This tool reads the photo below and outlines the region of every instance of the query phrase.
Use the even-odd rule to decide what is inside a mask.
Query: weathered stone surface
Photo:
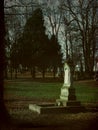
[[[37,105],[35,104],[30,104],[29,107],[29,109],[33,111],[38,113],[39,114],[57,114],[68,113],[72,113],[70,112],[75,113],[77,113],[82,111],[83,112],[85,110],[84,107],[78,106],[66,106],[68,107],[62,106],[57,106],[54,104],[49,105],[51,104],[40,105],[42,104]]]
[[[64,69],[64,83],[61,89],[60,98],[61,99],[57,99],[56,102],[57,103],[51,104],[43,104],[45,105],[39,104],[40,105],[35,104],[31,104],[29,105],[29,109],[36,112],[40,114],[51,114],[55,113],[53,114],[60,113],[58,114],[69,112],[76,112],[74,113],[78,112],[85,111],[85,109],[83,106],[82,107],[80,102],[76,100],[75,89],[72,85],[72,77],[70,69],[70,66],[66,63],[65,62]]]

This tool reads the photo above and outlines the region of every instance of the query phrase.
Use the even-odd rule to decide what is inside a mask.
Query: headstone
[[[57,98],[56,103],[52,104],[29,104],[29,109],[36,112],[40,114],[58,114],[72,112],[76,112],[76,113],[81,111],[85,111],[84,107],[81,106],[80,102],[76,100],[75,89],[73,86],[72,70],[71,66],[66,62],[65,61],[64,68],[64,82],[62,88],[61,87],[60,99],[58,99]]]
[[[68,97],[69,93],[68,89],[71,87],[71,73],[69,65],[66,63],[64,65],[64,83],[62,89],[61,87],[61,92],[60,99],[68,101]]]
[[[73,105],[77,106],[81,104],[80,103],[79,101],[76,101],[75,88],[73,87],[73,83],[72,68],[71,69],[72,65],[68,64],[71,63],[66,61],[64,64],[64,82],[62,88],[61,87],[60,99],[57,99],[56,102],[58,106],[75,106]]]

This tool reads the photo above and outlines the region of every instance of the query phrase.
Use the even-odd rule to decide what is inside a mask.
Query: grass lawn
[[[30,103],[36,103],[40,102],[43,103],[50,102],[54,102],[55,104],[55,100],[59,98],[60,92],[60,90],[63,84],[63,82],[43,81],[21,80],[17,79],[18,80],[6,80],[4,83],[4,94],[5,104],[7,108],[9,113],[11,116],[14,123],[18,124],[18,125],[20,129],[19,130],[23,128],[26,130],[33,127],[33,129],[36,128],[34,129],[55,130],[90,130],[90,128],[95,130],[96,124],[98,128],[98,123],[96,123],[96,118],[97,120],[98,118],[98,112],[93,112],[95,113],[90,112],[86,112],[86,113],[81,112],[76,114],[72,113],[66,113],[58,115],[51,114],[41,115],[35,113],[29,110],[28,107]],[[74,82],[74,87],[76,88],[76,92],[77,100],[78,100],[85,104],[86,103],[90,103],[94,104],[98,106],[98,88],[95,84],[95,81],[80,81],[78,82]]]
[[[14,81],[5,81],[5,99],[7,96],[7,98],[11,97],[12,99],[15,98],[16,98],[16,99],[20,97],[20,98],[22,97],[26,99],[31,99],[29,98],[36,100],[41,100],[39,99],[48,100],[57,100],[55,99],[59,98],[60,92],[61,86],[62,88],[63,83],[59,82],[40,82],[28,81],[30,80],[26,81],[22,81],[16,80]],[[94,86],[95,81],[88,81],[82,82],[83,81],[79,82],[74,82],[74,86],[73,84],[74,88],[75,86],[77,99],[78,100],[82,102],[89,103],[98,103],[98,87]]]

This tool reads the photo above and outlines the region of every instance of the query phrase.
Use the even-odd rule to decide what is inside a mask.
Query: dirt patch
[[[97,130],[98,124],[98,112],[87,112],[73,113],[55,114],[39,114],[30,110],[29,109],[28,105],[30,104],[28,103],[34,103],[34,101],[33,100],[29,101],[24,100],[18,101],[20,100],[12,102],[8,102],[7,101],[6,106],[11,117],[11,121],[13,125],[14,128],[11,130],[18,129],[22,130],[35,129],[39,129],[52,130],[50,129],[57,130],[94,130],[92,129]],[[35,101],[39,103],[37,100]],[[40,101],[41,103],[43,102],[41,101]],[[43,103],[45,103],[44,101]],[[49,101],[48,102],[49,104]]]
[[[93,113],[89,112],[83,113],[72,114],[68,113],[64,114],[46,114],[40,115],[31,111],[30,111],[26,109],[21,111],[22,110],[13,111],[11,112],[12,122],[14,128],[12,129],[11,127],[11,130],[17,129],[22,130],[36,129],[40,130],[44,129],[42,130],[97,130],[98,126],[98,113]]]

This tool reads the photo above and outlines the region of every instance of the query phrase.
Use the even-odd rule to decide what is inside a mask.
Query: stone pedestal
[[[58,99],[56,100],[56,104],[59,106],[66,106],[64,107],[69,106],[80,106],[81,105],[79,101],[76,100],[75,89],[74,87],[63,86],[61,89],[60,99]]]
[[[71,72],[73,70],[69,68],[71,67],[66,63],[65,62],[64,69],[64,73],[65,71],[64,78],[64,84],[61,89],[60,99],[57,99],[55,104],[44,104],[46,105],[38,104],[31,104],[29,105],[29,109],[34,111],[40,114],[54,114],[52,113],[56,114],[59,113],[59,114],[63,113],[74,112],[79,112],[83,111],[81,112],[85,111],[84,107],[81,106],[80,102],[76,100],[75,89],[72,85],[73,81],[72,83],[73,80]]]
[[[73,113],[84,112],[85,110],[86,109],[82,106],[81,106],[80,102],[76,100],[75,92],[75,88],[62,85],[64,86],[61,88],[60,100],[59,98],[58,100],[57,98],[56,103],[52,104],[29,104],[29,109],[33,111],[38,113],[39,114],[54,114],[69,113]]]

